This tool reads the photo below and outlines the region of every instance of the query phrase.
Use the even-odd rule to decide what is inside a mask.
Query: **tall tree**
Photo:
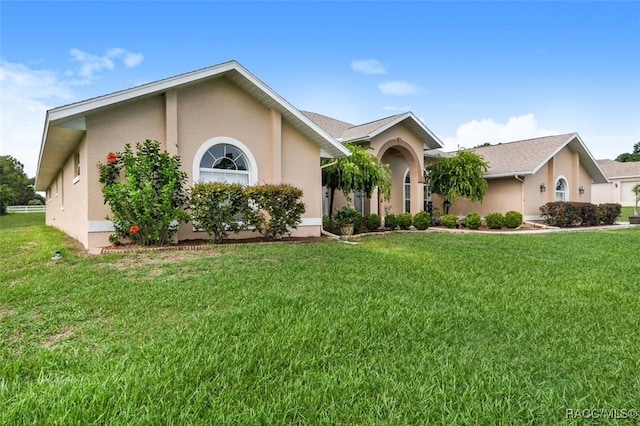
[[[378,187],[383,200],[389,200],[391,189],[391,175],[389,166],[383,164],[372,154],[359,145],[348,144],[347,147],[352,154],[348,157],[344,157],[337,160],[323,160],[322,183],[328,187],[330,194],[329,216],[332,216],[335,192],[338,189],[346,194],[353,192],[361,192],[369,199],[372,195],[374,190]]]
[[[619,155],[616,159],[616,161],[623,162],[633,162],[640,161],[640,142],[639,142],[634,145],[632,153],[624,153]]]
[[[428,166],[427,169],[429,176],[429,184],[431,192],[441,195],[444,199],[444,209],[447,214],[449,206],[459,198],[466,198],[472,201],[482,201],[489,185],[483,176],[488,170],[488,165],[481,156],[470,150],[464,150],[458,152],[455,157],[443,158]]]
[[[7,205],[26,205],[32,200],[39,200],[41,203],[44,199],[39,195],[35,193],[34,186],[35,178],[28,178],[24,170],[23,164],[13,157],[8,155],[0,156],[0,214],[4,214]]]

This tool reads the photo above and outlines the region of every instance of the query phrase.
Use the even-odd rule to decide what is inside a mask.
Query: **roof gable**
[[[489,165],[489,170],[485,177],[494,178],[519,175],[523,176],[535,174],[541,168],[552,158],[567,146],[573,151],[578,153],[581,165],[589,172],[594,182],[599,183],[607,182],[607,178],[577,133],[568,133],[500,144],[481,147],[472,149],[476,153],[482,156]]]
[[[164,93],[168,91],[215,78],[225,77],[241,88],[267,107],[279,111],[284,119],[311,141],[320,147],[324,156],[331,157],[349,156],[349,151],[333,137],[314,122],[295,108],[273,90],[235,61],[225,63],[105,95],[52,109],[47,111],[39,158],[36,182],[36,190],[45,190],[54,178],[66,159],[75,149],[86,131],[85,119],[87,115],[125,103]],[[61,132],[56,129],[73,129],[73,132]],[[67,134],[63,140],[61,134]]]
[[[442,148],[443,144],[413,113],[408,112],[383,118],[370,122],[358,125],[355,125],[316,113],[308,112],[303,113],[313,120],[326,131],[336,138],[344,143],[348,143],[364,141],[368,141],[396,125],[403,123],[415,134],[423,141],[426,149]]]

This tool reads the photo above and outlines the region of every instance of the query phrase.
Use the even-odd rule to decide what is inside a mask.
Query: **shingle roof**
[[[609,178],[636,177],[640,178],[640,162],[620,162],[609,159],[604,159],[600,160],[597,160],[597,162],[601,168]]]
[[[473,149],[473,151],[482,156],[489,165],[489,170],[485,177],[494,178],[520,175],[522,176],[534,174],[561,150],[568,145],[573,152],[578,152],[580,164],[588,171],[594,183],[608,183],[607,177],[587,148],[577,133],[563,134],[486,146]]]
[[[496,175],[521,175],[532,174],[555,154],[559,150],[570,141],[568,140],[575,134],[563,134],[558,135],[531,139],[487,146],[473,149],[478,155],[479,153],[489,165],[489,172],[486,177]]]
[[[359,125],[355,125],[320,114],[306,111],[301,112],[314,122],[327,133],[344,143],[361,141],[370,139],[399,123],[403,123],[423,141],[426,147],[431,148],[438,148],[443,146],[442,142],[419,120],[410,112],[394,115]]]

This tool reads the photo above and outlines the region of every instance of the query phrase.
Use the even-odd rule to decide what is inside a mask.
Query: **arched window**
[[[556,201],[567,201],[568,197],[567,198],[568,186],[566,180],[563,178],[559,178],[557,182],[556,183],[555,195]]]
[[[238,183],[244,185],[254,185],[257,181],[257,167],[254,159],[247,147],[238,141],[230,138],[222,137],[218,137],[207,141],[199,150],[194,159],[194,181],[201,182],[217,182]]]
[[[411,188],[410,175],[410,171],[408,168],[407,170],[404,177],[404,212],[406,213],[410,213],[411,207]]]

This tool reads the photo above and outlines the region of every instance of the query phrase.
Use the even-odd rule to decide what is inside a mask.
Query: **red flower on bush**
[[[137,234],[139,231],[140,230],[139,226],[135,225],[134,225],[130,227],[130,232],[134,234]]]
[[[109,153],[107,157],[107,161],[112,164],[116,163],[117,161],[117,156],[113,153]]]

